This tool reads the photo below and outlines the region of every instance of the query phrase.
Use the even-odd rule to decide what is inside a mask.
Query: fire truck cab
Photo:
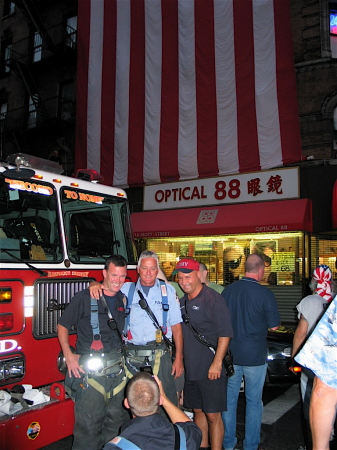
[[[73,402],[66,396],[62,382],[64,378],[58,367],[64,366],[57,337],[57,322],[63,311],[76,292],[86,288],[91,280],[101,280],[104,263],[111,254],[122,254],[128,262],[128,274],[131,280],[136,279],[136,255],[131,231],[129,210],[126,193],[122,190],[94,182],[101,179],[97,172],[88,170],[78,171],[76,179],[61,175],[58,164],[22,154],[17,154],[4,163],[0,162],[0,447],[8,450],[25,448],[38,449],[72,434],[73,422]],[[20,391],[22,385],[45,395],[46,402],[26,406],[24,401],[22,409],[1,408],[13,391]],[[71,339],[75,347],[76,334],[74,329]]]

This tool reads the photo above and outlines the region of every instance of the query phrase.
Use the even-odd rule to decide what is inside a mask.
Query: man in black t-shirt
[[[58,336],[67,366],[66,387],[75,403],[75,418],[73,450],[98,450],[108,441],[117,435],[120,427],[129,417],[127,410],[123,407],[124,391],[126,380],[123,357],[121,350],[122,345],[121,334],[124,327],[126,298],[119,290],[124,283],[127,272],[127,265],[125,260],[122,256],[116,255],[108,258],[103,271],[103,277],[104,295],[98,301],[94,300],[92,306],[88,288],[77,293],[73,298],[59,320],[58,329]],[[77,338],[76,353],[72,352],[69,342],[69,331],[72,326],[76,326]]]
[[[222,450],[224,431],[221,412],[227,409],[226,399],[227,379],[223,365],[223,359],[228,348],[230,339],[233,335],[228,308],[221,295],[201,282],[201,275],[198,261],[186,258],[178,262],[175,270],[178,274],[178,281],[185,294],[180,300],[182,315],[184,319],[183,327],[185,379],[184,394],[184,406],[193,410],[195,422],[202,431],[202,437],[201,448],[208,448],[210,443],[212,450]],[[200,342],[188,323],[216,349],[215,353],[207,346]]]

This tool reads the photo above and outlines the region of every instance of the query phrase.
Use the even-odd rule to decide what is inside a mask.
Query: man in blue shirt
[[[221,295],[225,298],[230,313],[234,334],[229,347],[232,352],[235,372],[234,376],[228,379],[227,400],[227,411],[222,413],[225,429],[225,436],[223,445],[226,450],[233,450],[237,442],[236,435],[236,413],[238,397],[243,375],[245,382],[246,410],[244,450],[257,450],[260,440],[260,434],[263,408],[262,395],[267,366],[266,362],[267,350],[267,329],[277,330],[280,322],[280,318],[274,293],[258,283],[264,278],[264,259],[259,254],[252,254],[247,257],[245,264],[245,276],[240,280],[233,283],[226,288]]]

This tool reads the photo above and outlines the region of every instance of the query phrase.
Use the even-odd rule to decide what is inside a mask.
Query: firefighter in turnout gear
[[[59,320],[58,329],[58,336],[67,366],[66,387],[75,403],[75,418],[73,450],[98,450],[107,442],[117,435],[122,424],[131,417],[123,405],[124,395],[124,389],[127,379],[121,334],[124,327],[126,298],[119,290],[124,283],[127,272],[127,262],[122,256],[116,255],[110,257],[106,262],[103,272],[103,293],[99,300],[91,299],[88,288],[75,295]],[[76,325],[77,338],[76,351],[74,354],[69,344],[69,330]]]

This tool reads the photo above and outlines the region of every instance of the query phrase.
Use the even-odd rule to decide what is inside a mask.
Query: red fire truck
[[[128,274],[132,281],[136,278],[136,255],[129,220],[130,216],[126,194],[123,190],[95,183],[100,178],[98,172],[86,170],[78,171],[76,178],[60,175],[59,164],[18,153],[10,162],[0,163],[0,406],[2,395],[20,391],[22,385],[29,385],[49,396],[50,400],[35,406],[24,407],[13,414],[0,414],[0,448],[8,450],[21,449],[38,449],[72,434],[73,426],[73,402],[65,393],[62,381],[64,377],[58,367],[64,365],[57,336],[57,322],[63,311],[75,293],[87,287],[91,280],[101,280],[104,262],[112,254],[121,254],[129,261]],[[76,334],[74,330],[71,339],[75,347]]]

